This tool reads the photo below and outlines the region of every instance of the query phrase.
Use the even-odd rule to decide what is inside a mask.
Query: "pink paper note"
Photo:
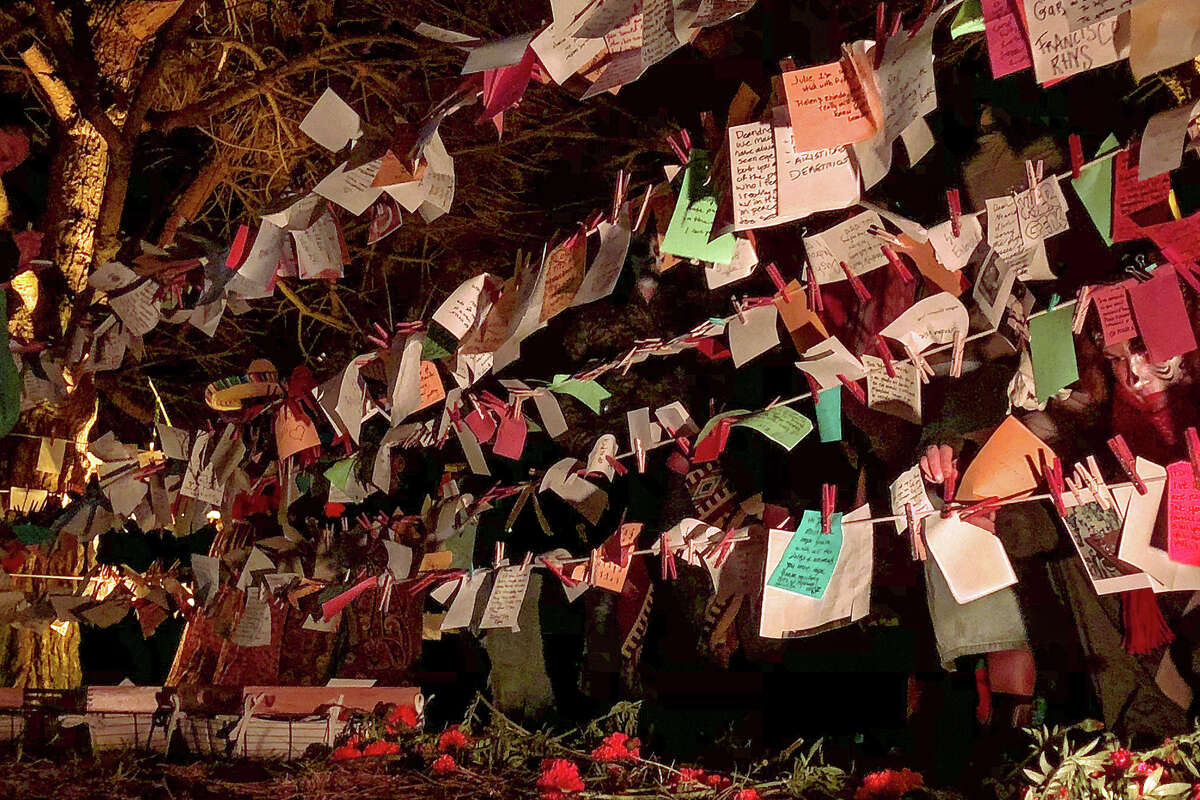
[[[515,460],[519,460],[522,456],[526,438],[527,425],[522,415],[518,412],[515,416],[506,416],[498,428],[493,449],[494,454]]]
[[[1194,474],[1190,462],[1178,462],[1167,466],[1167,550],[1169,559],[1182,564],[1200,565],[1200,490],[1196,489]]]
[[[373,586],[377,584],[377,578],[373,576],[364,579],[348,590],[330,599],[322,604],[322,610],[323,620],[328,620],[342,612],[347,605]]]
[[[1133,215],[1161,204],[1164,210],[1165,221],[1170,219],[1166,204],[1170,190],[1170,174],[1165,174],[1143,181],[1138,180],[1137,170],[1138,152],[1134,147],[1117,154],[1115,158],[1113,199],[1113,222],[1112,237],[1114,241],[1119,242],[1142,238],[1147,235],[1145,229],[1149,221],[1144,219],[1134,220]]]
[[[1016,16],[1010,12],[997,18],[985,20],[985,27],[988,51],[993,77],[997,79],[1032,66],[1032,59],[1025,34]]]
[[[1130,284],[1128,291],[1140,333],[1151,360],[1164,363],[1175,356],[1187,353],[1198,348],[1174,267],[1168,265],[1157,268],[1148,282]]]
[[[1106,287],[1093,292],[1092,296],[1101,324],[1106,347],[1133,339],[1137,334],[1125,284],[1118,285]]]
[[[481,409],[477,409],[462,420],[471,431],[480,444],[487,443],[491,438],[496,429],[496,423],[491,415],[483,413]]]
[[[1195,261],[1200,259],[1200,211],[1188,217],[1178,220],[1144,227],[1144,231],[1169,260],[1173,262]]]

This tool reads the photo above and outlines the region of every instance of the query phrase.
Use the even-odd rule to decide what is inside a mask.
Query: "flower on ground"
[[[670,783],[671,787],[677,787],[682,784],[689,783],[703,783],[705,776],[704,770],[699,768],[681,767],[677,772],[671,776]]]
[[[393,755],[400,752],[400,747],[396,743],[383,740],[379,740],[368,745],[362,750],[362,755],[367,756]]]
[[[640,757],[640,743],[638,739],[632,739],[622,732],[614,732],[602,740],[601,744],[594,749],[591,754],[592,758],[601,762],[609,762],[632,761]]]
[[[735,794],[733,800],[761,800],[760,796],[755,788],[747,788],[739,791]]]
[[[728,777],[716,774],[708,774],[703,776],[702,781],[705,785],[718,791],[722,791],[730,786],[732,782]]]
[[[332,760],[344,760],[356,758],[363,756],[363,752],[351,745],[344,745],[333,750],[331,757]]]
[[[575,763],[566,758],[545,759],[542,763],[542,772],[536,784],[541,791],[541,800],[562,800],[567,794],[582,791],[584,786]]]
[[[434,774],[441,775],[445,775],[453,773],[459,768],[453,756],[444,753],[431,763],[431,768]]]
[[[1110,759],[1112,764],[1119,769],[1123,770],[1128,768],[1132,763],[1132,754],[1128,749],[1120,748],[1110,753]]]
[[[415,708],[405,705],[396,705],[386,717],[385,722],[390,726],[396,726],[399,722],[410,728],[415,728],[418,723],[418,717]]]
[[[458,725],[451,725],[439,736],[438,748],[440,752],[446,753],[456,749],[464,748],[470,745],[470,740],[465,733],[460,730]]]
[[[912,789],[924,785],[922,775],[906,768],[900,771],[888,769],[866,775],[863,780],[863,784],[856,791],[855,800],[896,800]]]

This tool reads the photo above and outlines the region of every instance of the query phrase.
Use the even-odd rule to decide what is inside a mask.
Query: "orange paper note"
[[[1039,452],[1044,453],[1046,464],[1053,463],[1055,453],[1015,417],[1009,416],[994,432],[961,477],[957,497],[963,500],[977,500],[992,496],[1005,497],[1032,491],[1041,482]]]
[[[420,365],[419,378],[420,402],[417,410],[423,409],[444,399],[445,395],[444,387],[435,363],[431,361],[422,361]]]
[[[796,151],[806,151],[840,146],[869,139],[877,132],[878,125],[871,112],[872,103],[852,64],[843,59],[827,64],[783,73],[783,79]]]

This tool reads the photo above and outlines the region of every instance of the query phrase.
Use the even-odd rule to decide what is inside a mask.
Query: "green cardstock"
[[[1079,377],[1072,330],[1074,311],[1074,305],[1066,305],[1030,319],[1029,324],[1031,357],[1037,400],[1041,404],[1061,389],[1077,381]]]
[[[552,392],[566,394],[579,400],[589,407],[593,412],[598,414],[602,413],[602,403],[612,395],[593,379],[585,381],[570,379],[565,375],[556,375],[553,381],[548,387]]]
[[[812,431],[813,425],[807,417],[788,406],[777,406],[752,415],[734,423],[735,426],[751,428],[790,451],[806,436]]]
[[[822,533],[820,512],[805,510],[796,531],[789,542],[779,563],[768,580],[767,585],[773,587],[815,598],[821,598],[825,593],[840,556],[843,541],[841,513],[834,513],[831,517],[829,534]]]
[[[819,401],[816,405],[816,417],[819,436],[821,442],[836,442],[842,440],[841,386],[836,386],[819,392]]]
[[[950,32],[953,41],[965,35],[985,32],[985,28],[981,0],[965,0],[959,10],[951,25]]]
[[[1079,178],[1071,181],[1074,189],[1106,244],[1110,246],[1114,243],[1111,237],[1112,227],[1113,159],[1107,159],[1088,165],[1081,169]]]
[[[737,240],[732,233],[726,234],[710,242],[709,238],[718,207],[714,184],[705,185],[710,166],[707,151],[692,149],[690,161],[685,169],[675,209],[661,245],[662,251],[676,256],[723,264],[732,262]]]
[[[351,457],[336,462],[323,473],[332,485],[344,492],[351,476],[355,460]]]
[[[17,368],[8,346],[8,336],[5,292],[0,291],[0,436],[6,435],[15,425],[20,414],[21,384]]]

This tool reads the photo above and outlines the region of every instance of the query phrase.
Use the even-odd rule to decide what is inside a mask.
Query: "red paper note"
[[[1144,231],[1169,260],[1175,263],[1200,260],[1200,211],[1188,217],[1178,220],[1144,227]]]
[[[1146,216],[1137,212],[1145,212],[1155,206],[1162,205],[1164,217],[1153,222],[1170,220],[1169,210],[1166,205],[1170,189],[1170,174],[1165,174],[1140,182],[1137,175],[1138,151],[1134,147],[1116,154],[1115,160],[1113,200],[1113,220],[1112,239],[1118,242],[1141,238],[1147,235],[1145,229],[1150,220],[1135,221],[1133,215]]]
[[[1167,524],[1168,556],[1171,561],[1190,565],[1200,565],[1200,490],[1196,490],[1193,470],[1189,462],[1178,462],[1167,466]]]
[[[491,438],[496,429],[496,423],[490,414],[484,414],[481,409],[477,409],[469,415],[465,417],[463,421],[474,435],[480,444],[487,443]]]
[[[1106,347],[1130,340],[1137,335],[1137,331],[1130,306],[1125,283],[1094,290],[1091,296],[1101,323]]]
[[[1016,16],[1010,13],[994,19],[985,20],[985,27],[988,51],[993,77],[997,79],[1032,66],[1032,60],[1026,36]]]
[[[493,451],[497,455],[516,460],[520,460],[524,448],[527,431],[527,425],[523,416],[519,412],[514,416],[506,416],[497,430]]]
[[[1168,265],[1157,268],[1148,282],[1130,284],[1128,291],[1142,340],[1152,361],[1163,362],[1196,349],[1197,345],[1174,267]]]

